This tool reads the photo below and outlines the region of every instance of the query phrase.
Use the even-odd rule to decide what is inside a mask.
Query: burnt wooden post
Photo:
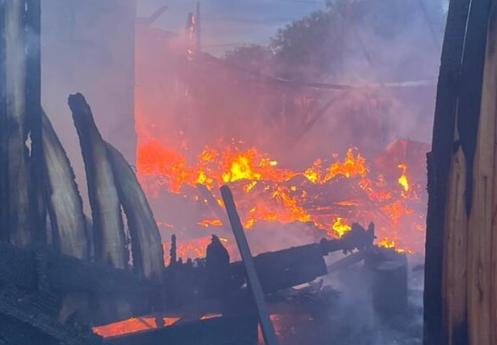
[[[273,325],[270,319],[268,308],[264,299],[264,295],[255,267],[252,255],[240,220],[236,208],[231,190],[226,186],[222,186],[221,191],[224,203],[241,256],[246,270],[248,285],[252,293],[258,313],[261,328],[264,339],[266,345],[278,345],[278,342]]]
[[[437,100],[433,132],[432,152],[428,154],[428,186],[429,198],[427,220],[425,285],[424,298],[424,345],[431,345],[443,344],[442,288],[442,279],[444,248],[444,230],[447,186],[446,182],[448,178],[451,164],[451,157],[453,148],[458,94],[459,94],[458,86],[469,5],[470,0],[451,0],[450,2],[441,59],[441,65],[437,90]]]
[[[472,1],[452,0],[450,5],[439,80],[433,139],[433,151],[429,156],[429,202],[427,224],[425,291],[425,345],[451,344],[494,344],[496,340],[495,313],[495,264],[493,238],[494,191],[495,133],[496,61],[495,3],[491,0]]]
[[[24,246],[32,244],[37,240],[36,235],[44,233],[44,227],[40,219],[41,194],[39,188],[41,184],[41,120],[40,87],[41,70],[40,65],[40,0],[2,0],[0,6],[0,135],[0,240],[10,240],[13,244]]]

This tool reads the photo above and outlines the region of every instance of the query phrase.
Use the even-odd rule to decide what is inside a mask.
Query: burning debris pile
[[[400,316],[413,319],[419,314],[409,306],[407,253],[419,252],[423,237],[424,207],[424,181],[415,179],[427,149],[423,144],[400,139],[372,159],[355,148],[317,159],[305,166],[294,166],[285,159],[274,159],[260,146],[238,140],[220,141],[194,152],[187,141],[170,144],[153,136],[140,135],[136,171],[99,131],[91,109],[82,94],[69,96],[69,105],[81,148],[91,217],[84,213],[83,201],[70,160],[49,118],[42,110],[38,92],[33,91],[41,75],[38,63],[24,59],[23,51],[0,41],[0,49],[21,73],[7,74],[7,64],[0,64],[8,78],[0,80],[0,161],[0,222],[0,344],[30,345],[40,338],[48,344],[182,345],[187,344],[257,344],[262,335],[265,345],[298,344],[306,337],[314,344],[325,344],[332,338],[358,345],[387,324],[402,336],[411,325],[390,324]],[[19,33],[27,31],[20,14],[34,9],[14,2],[0,5],[0,15],[7,19],[6,8],[18,13],[4,29],[29,48],[33,42]],[[380,322],[363,324],[366,334],[354,329],[352,320],[340,315],[350,309],[346,302],[357,297]],[[362,288],[359,294],[350,293],[355,285]],[[35,12],[25,21],[39,19]],[[249,244],[256,243],[253,256]]]
[[[154,211],[167,251],[170,245],[168,240],[174,232],[178,235],[177,250],[183,258],[203,256],[211,234],[215,233],[222,239],[233,257],[237,255],[226,221],[220,211],[224,207],[218,189],[225,183],[233,190],[243,224],[256,251],[274,250],[322,238],[337,238],[349,229],[354,222],[366,224],[374,220],[379,244],[412,253],[423,251],[426,207],[425,157],[430,145],[407,139],[387,140],[393,136],[386,129],[390,122],[399,121],[399,112],[408,114],[407,106],[414,100],[404,101],[418,89],[372,86],[354,87],[346,85],[326,90],[250,70],[234,63],[198,51],[184,53],[190,41],[184,47],[179,44],[181,38],[163,40],[157,47],[157,30],[142,30],[138,36],[136,106],[137,155],[136,170]]]
[[[351,229],[352,222],[364,223],[373,220],[377,226],[377,235],[381,245],[409,252],[419,252],[423,246],[426,196],[423,180],[415,180],[418,165],[423,164],[425,145],[400,139],[394,146],[404,146],[404,150],[387,151],[371,164],[355,149],[349,149],[343,158],[334,154],[330,160],[318,159],[309,167],[300,171],[280,168],[278,162],[253,147],[244,150],[235,145],[227,146],[221,151],[208,147],[200,153],[196,164],[188,164],[186,157],[172,147],[164,147],[157,141],[149,141],[140,146],[138,152],[138,173],[153,204],[163,198],[176,199],[178,203],[184,202],[199,212],[189,215],[190,219],[197,216],[196,221],[189,224],[187,237],[192,235],[192,229],[198,228],[197,244],[202,245],[202,235],[206,230],[226,236],[222,228],[226,221],[216,210],[224,205],[216,193],[221,184],[229,184],[236,195],[244,227],[255,232],[262,227],[270,228],[272,224],[302,224],[301,230],[307,226],[314,229],[315,236],[338,238]],[[179,229],[185,223],[170,216],[159,223],[165,234],[169,228]],[[184,256],[195,254],[196,240],[183,245],[181,252]],[[416,147],[416,153],[406,156],[407,146]],[[290,233],[292,227],[286,226]]]

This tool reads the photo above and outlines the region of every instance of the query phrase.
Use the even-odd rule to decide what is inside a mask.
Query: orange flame
[[[187,199],[206,204],[205,200],[193,192],[197,184],[203,184],[209,189],[222,208],[223,204],[217,189],[223,184],[229,183],[233,190],[242,222],[247,229],[251,229],[259,221],[268,221],[284,223],[303,222],[310,222],[330,237],[340,236],[350,229],[350,223],[354,221],[365,223],[374,220],[382,238],[404,231],[416,236],[417,247],[422,248],[422,233],[417,225],[424,215],[411,207],[412,201],[419,201],[418,194],[424,191],[421,185],[411,184],[407,177],[407,164],[399,164],[403,174],[395,181],[387,181],[384,173],[373,172],[365,158],[356,148],[349,148],[342,160],[338,155],[333,155],[331,160],[316,159],[310,166],[300,171],[280,168],[277,160],[253,147],[242,149],[236,146],[240,144],[221,145],[221,150],[206,146],[197,157],[196,162],[192,163],[177,149],[165,147],[157,141],[147,141],[139,145],[137,165],[139,176],[147,193],[153,197],[155,191],[166,188],[169,193],[183,193]],[[195,240],[190,247],[180,249],[185,253],[203,255],[205,251],[203,244]],[[196,221],[199,226],[222,226],[220,219],[213,219],[212,215],[202,217]],[[408,238],[404,239],[400,237],[396,244],[398,248],[407,246]],[[329,197],[335,200],[330,204]]]
[[[399,164],[398,166],[401,170],[402,168],[402,174],[398,179],[398,183],[403,187],[405,192],[408,192],[410,188],[409,185],[408,179],[406,175],[407,165],[405,164]]]

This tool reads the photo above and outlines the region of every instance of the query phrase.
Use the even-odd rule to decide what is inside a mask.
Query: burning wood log
[[[129,230],[131,235],[133,264],[136,271],[141,275],[148,278],[157,278],[162,277],[164,269],[164,254],[159,230],[146,197],[137,179],[135,174],[120,152],[110,144],[107,144],[108,157],[112,167],[121,203],[128,219]]]
[[[96,126],[90,107],[82,94],[76,94],[69,97],[69,104],[80,141],[82,153],[85,165],[92,216],[95,240],[95,255],[97,260],[105,262],[116,268],[127,269],[127,260],[124,230],[118,194],[111,165],[108,158],[106,144],[102,138]]]

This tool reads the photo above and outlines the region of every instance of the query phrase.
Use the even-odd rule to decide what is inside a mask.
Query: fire
[[[409,185],[408,179],[406,175],[407,165],[405,164],[399,164],[398,166],[401,170],[402,168],[402,174],[398,179],[398,183],[403,187],[405,192],[408,192],[410,188]]]
[[[180,240],[176,243],[176,247],[177,257],[184,259],[193,258],[191,259],[205,257],[206,255],[206,247],[210,244],[211,240],[211,236],[204,236],[206,237],[197,238],[193,240],[185,241]],[[170,264],[169,259],[170,243],[166,241],[167,242],[163,242],[164,258],[164,262],[168,265]],[[228,245],[228,251],[232,250],[229,245],[230,243],[228,239],[220,236],[219,239],[224,245]],[[230,256],[235,257],[234,253],[230,252]]]
[[[333,230],[341,236],[348,231],[351,230],[351,226],[349,224],[343,223],[343,221],[341,217],[337,217],[337,218],[333,225]]]
[[[339,175],[345,176],[347,178],[351,177],[356,175],[363,176],[367,173],[367,169],[365,165],[365,159],[360,155],[355,148],[349,148],[347,152],[345,160],[342,162],[338,161],[331,164],[326,170],[326,175],[324,179],[325,182]]]
[[[126,334],[133,333],[149,329],[154,329],[158,327],[156,318],[149,316],[137,318],[133,317],[127,320],[122,321],[103,326],[93,327],[93,331],[97,334],[104,337],[116,336]],[[164,325],[169,326],[175,323],[180,318],[162,318]]]
[[[317,159],[309,166],[301,170],[282,169],[278,161],[255,147],[248,147],[243,143],[219,144],[219,148],[204,147],[193,161],[187,149],[178,149],[165,146],[154,140],[141,143],[138,149],[137,171],[148,195],[157,195],[157,190],[165,190],[169,193],[181,195],[188,200],[208,204],[195,190],[198,184],[205,185],[219,205],[210,205],[223,208],[219,193],[219,186],[229,184],[233,189],[241,220],[245,228],[251,229],[260,221],[278,222],[284,224],[296,222],[309,223],[322,230],[324,236],[339,237],[349,230],[351,222],[367,223],[372,220],[376,223],[380,238],[390,238],[392,234],[404,232],[416,237],[416,246],[422,249],[423,233],[419,231],[419,220],[424,219],[424,213],[413,208],[413,203],[421,201],[417,195],[424,192],[424,186],[410,182],[407,177],[407,164],[397,165],[402,171],[401,176],[392,180],[384,176],[391,176],[388,172],[376,170],[356,148],[349,148],[343,157],[334,153],[330,159]],[[207,244],[198,239],[177,250],[182,255],[203,255]],[[221,220],[211,215],[199,214],[195,224],[206,228],[223,226]],[[408,248],[409,238],[402,237],[394,244],[400,248]]]
[[[222,221],[219,219],[205,219],[199,222],[198,223],[198,224],[205,227],[212,226],[218,226],[218,227],[223,225]]]
[[[385,238],[379,242],[379,245],[386,248],[395,248],[395,240],[389,238]]]

